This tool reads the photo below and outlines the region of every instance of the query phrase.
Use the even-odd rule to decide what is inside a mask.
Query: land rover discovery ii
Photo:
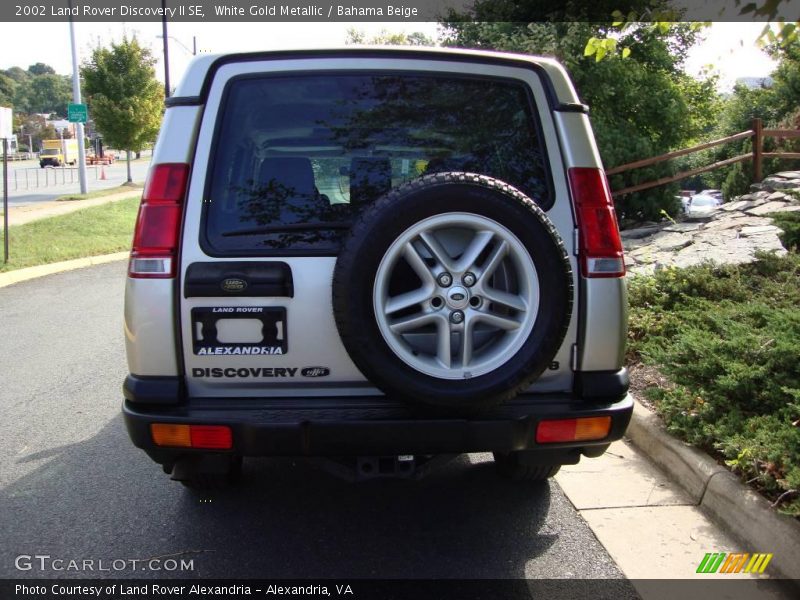
[[[290,51],[197,57],[168,105],[142,197],[130,259],[125,299],[125,328],[129,373],[124,383],[124,418],[132,441],[176,479],[194,485],[235,474],[243,456],[308,456],[352,461],[358,475],[410,474],[433,456],[492,451],[501,473],[517,478],[543,479],[584,456],[596,457],[623,434],[633,409],[623,362],[627,315],[624,260],[612,200],[587,116],[564,69],[554,60],[520,55],[455,50],[353,48],[328,51]]]

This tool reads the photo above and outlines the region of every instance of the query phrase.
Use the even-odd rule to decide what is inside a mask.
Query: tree
[[[12,78],[0,72],[0,106],[12,106],[17,84]]]
[[[14,105],[17,110],[29,113],[56,114],[65,118],[67,111],[67,106],[71,101],[72,96],[70,80],[67,76],[46,73],[41,75],[31,76],[17,86],[15,96]]]
[[[694,119],[698,106],[705,111],[714,110],[712,84],[692,80],[681,68],[689,48],[695,43],[697,33],[687,24],[674,23],[665,30],[646,28],[630,29],[618,42],[631,48],[627,59],[615,54],[601,61],[585,54],[586,41],[593,37],[602,38],[610,29],[613,22],[567,21],[557,7],[532,1],[484,0],[476,3],[474,11],[465,22],[462,15],[445,22],[446,45],[484,48],[554,56],[566,66],[572,77],[580,97],[590,106],[593,126],[604,165],[608,168],[682,147],[702,134],[712,119]],[[662,212],[675,213],[679,208],[675,184],[621,197],[617,201],[618,215],[625,220],[659,220]],[[669,164],[660,164],[612,177],[612,187],[616,189],[671,174],[674,170]],[[529,4],[528,9],[536,10],[540,4],[554,13],[537,14],[538,21],[520,20],[531,12],[516,13]],[[595,10],[605,10],[613,4],[601,0]],[[578,10],[566,2],[562,11]],[[495,18],[508,18],[510,21],[488,21]]]
[[[54,69],[48,65],[40,62],[28,67],[28,73],[35,76],[47,74],[54,74],[56,73]]]
[[[351,27],[347,32],[347,38],[345,43],[349,45],[399,45],[422,46],[434,46],[435,42],[432,38],[421,32],[414,32],[409,34],[401,33],[390,33],[384,29],[378,34],[368,39],[364,32]]]
[[[109,146],[126,150],[127,156],[128,182],[132,182],[131,171],[131,152],[140,152],[145,145],[154,141],[159,130],[164,104],[163,88],[155,78],[155,60],[148,49],[141,47],[136,38],[123,37],[120,43],[112,43],[110,48],[97,47],[89,60],[82,65],[81,72],[84,82],[83,87],[96,128]]]
[[[46,120],[42,115],[14,112],[14,123],[15,131],[21,132],[22,136],[19,141],[26,146],[30,146],[28,150],[35,153],[36,148],[40,148],[42,140],[47,139],[54,139],[58,136],[53,126],[46,124]]]
[[[27,80],[30,76],[30,74],[22,68],[16,66],[10,68],[6,70],[4,74],[12,79],[19,84]]]

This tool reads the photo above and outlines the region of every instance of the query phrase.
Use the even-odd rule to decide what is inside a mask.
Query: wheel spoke
[[[439,361],[445,368],[451,368],[451,332],[450,325],[447,319],[443,318],[440,319],[438,324],[437,347],[437,357]]]
[[[434,284],[435,280],[434,276],[427,264],[414,246],[412,242],[408,242],[403,249],[403,256],[414,271],[423,283],[424,284]]]
[[[480,274],[481,278],[487,278],[492,275],[508,253],[509,249],[509,245],[505,240],[501,240],[495,247],[490,254]]]
[[[472,268],[480,255],[493,238],[495,234],[490,231],[477,231],[455,266],[453,270],[457,272],[462,272]]]
[[[411,307],[419,304],[427,300],[431,297],[431,289],[427,286],[392,297],[387,299],[384,309],[384,312],[387,316],[394,313]]]
[[[461,352],[461,367],[464,368],[468,366],[472,358],[473,348],[473,339],[472,339],[474,319],[469,317],[464,322],[462,335]]]
[[[442,246],[431,231],[424,231],[419,236],[422,241],[442,268],[451,272],[454,270],[452,259],[447,252]]]
[[[390,329],[395,333],[402,333],[420,328],[442,319],[437,314],[431,313],[419,313],[411,316],[402,318],[395,321],[389,325]]]
[[[483,287],[482,291],[484,299],[496,304],[511,308],[522,313],[527,310],[527,304],[523,298],[518,295],[486,287]]]
[[[520,323],[512,318],[488,313],[479,312],[473,317],[475,321],[479,321],[498,328],[508,331],[520,328]]]

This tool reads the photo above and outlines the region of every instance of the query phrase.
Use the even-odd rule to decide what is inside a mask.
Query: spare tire
[[[571,316],[573,279],[568,254],[552,222],[532,200],[513,187],[495,179],[471,173],[452,172],[428,175],[397,188],[366,207],[352,226],[339,254],[333,277],[333,305],[336,324],[344,346],[360,371],[387,395],[431,407],[470,410],[497,405],[527,388],[548,366],[561,345]]]

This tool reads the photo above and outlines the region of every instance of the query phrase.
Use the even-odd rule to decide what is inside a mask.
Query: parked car
[[[723,194],[721,190],[713,189],[706,189],[708,190],[703,190],[698,194],[712,197],[716,199],[721,203],[724,201]]]
[[[353,466],[357,477],[409,475],[438,455],[492,451],[501,473],[515,478],[544,479],[584,456],[596,457],[623,435],[633,408],[623,361],[627,321],[625,267],[612,199],[590,127],[587,107],[580,103],[564,68],[552,59],[509,54],[431,49],[345,49],[203,56],[194,60],[168,105],[142,198],[130,259],[125,300],[125,331],[129,373],[124,384],[124,417],[131,440],[176,479],[192,487],[234,478],[245,456],[323,456]]]
[[[719,196],[714,194],[715,190],[707,190],[692,196],[686,209],[686,213],[690,215],[699,215],[708,214],[716,210],[722,203],[721,192]]]

